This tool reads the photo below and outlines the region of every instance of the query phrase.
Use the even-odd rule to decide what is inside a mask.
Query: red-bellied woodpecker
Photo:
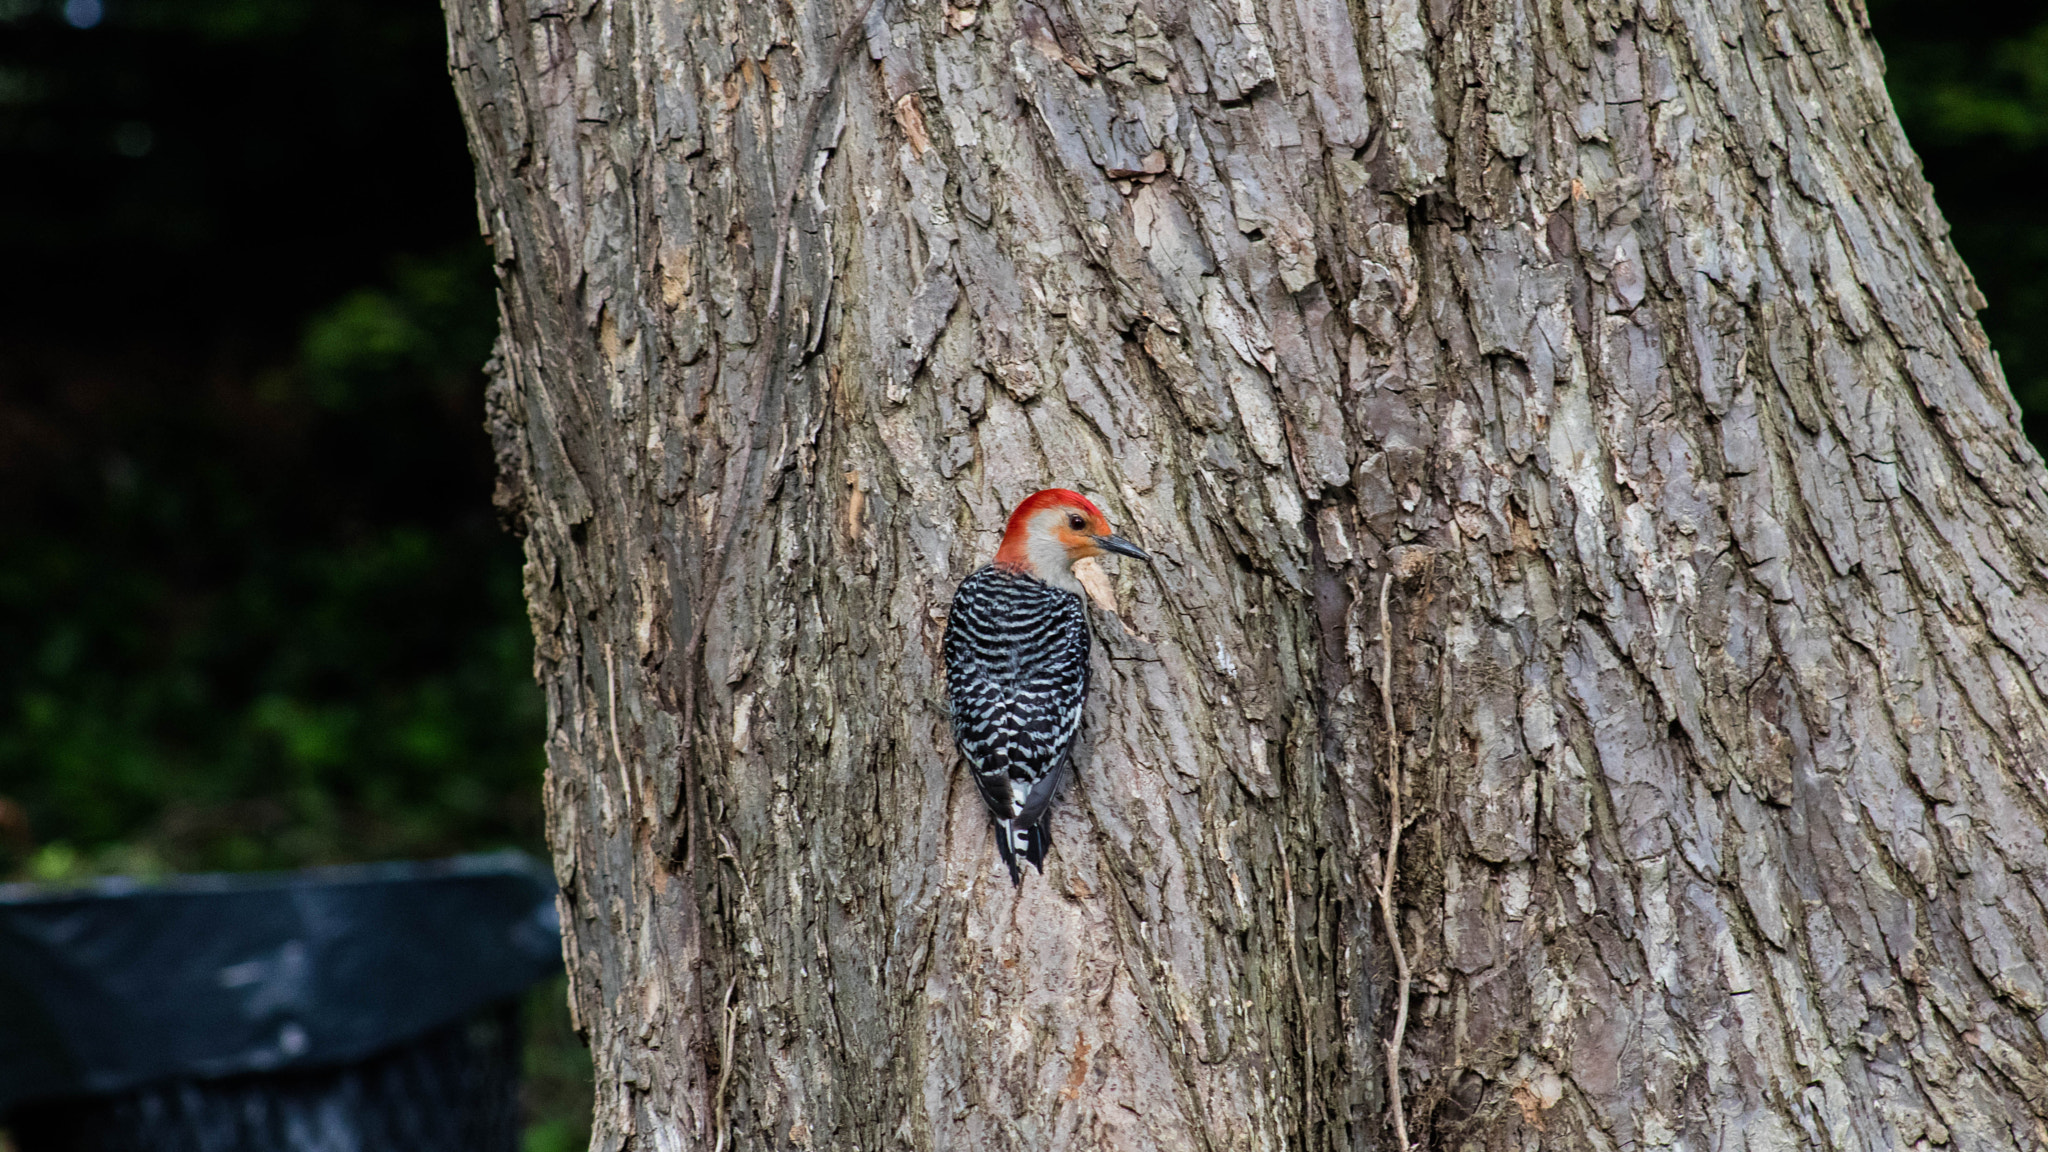
[[[969,765],[998,830],[998,847],[1015,883],[1021,884],[1020,855],[1042,871],[1049,840],[1049,808],[1064,774],[1088,689],[1090,634],[1079,581],[1071,569],[1075,561],[1112,552],[1150,561],[1146,553],[1112,532],[1106,518],[1088,499],[1067,489],[1050,489],[1027,497],[1012,514],[994,562],[963,579],[954,596],[943,642],[955,743]]]

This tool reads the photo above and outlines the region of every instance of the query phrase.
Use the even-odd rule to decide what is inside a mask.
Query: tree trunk
[[[454,78],[469,126],[505,310],[491,409],[506,508],[527,533],[527,591],[551,722],[547,792],[574,1006],[597,1062],[599,1149],[1391,1149],[1386,1048],[1403,998],[1375,891],[1391,828],[1406,825],[1392,891],[1412,986],[1397,1084],[1410,1139],[1432,1148],[2043,1148],[2048,1136],[2048,483],[1972,312],[1980,305],[1890,109],[1859,0],[993,0],[981,7],[899,0],[449,0]],[[1054,484],[1082,489],[1162,564],[1115,573],[1121,617],[1097,611],[1096,681],[1046,873],[1012,889],[949,736],[938,647],[953,584],[991,556],[1009,506]]]

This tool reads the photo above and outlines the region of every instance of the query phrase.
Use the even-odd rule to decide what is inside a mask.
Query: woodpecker
[[[1014,509],[993,562],[964,578],[954,595],[943,642],[955,743],[967,761],[996,826],[998,848],[1015,884],[1021,885],[1020,856],[1042,871],[1049,840],[1049,808],[1062,780],[1081,717],[1089,680],[1090,632],[1074,562],[1111,552],[1151,562],[1139,547],[1113,533],[1103,513],[1085,497],[1063,488],[1035,492]]]

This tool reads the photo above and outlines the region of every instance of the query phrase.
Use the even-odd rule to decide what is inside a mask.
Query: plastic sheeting
[[[19,1152],[516,1152],[520,1137],[518,1002],[507,1001],[355,1063],[313,1070],[291,1070],[207,1080],[182,1079],[158,1082],[110,1097],[69,1098],[22,1105],[7,1118]]]
[[[553,880],[544,867],[517,852],[434,862],[356,866],[284,875],[183,877],[150,886],[119,880],[58,894],[19,886],[0,887],[0,1114],[28,1100],[110,1094],[172,1079],[206,1079],[352,1063],[455,1021],[561,970]]]

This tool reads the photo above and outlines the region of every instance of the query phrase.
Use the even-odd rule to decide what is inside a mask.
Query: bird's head
[[[1020,503],[1009,519],[1003,541],[994,561],[997,566],[1025,573],[1049,584],[1078,593],[1080,584],[1072,572],[1073,562],[1111,552],[1151,562],[1150,556],[1129,541],[1113,533],[1105,516],[1093,503],[1078,493],[1061,488],[1037,492]]]

